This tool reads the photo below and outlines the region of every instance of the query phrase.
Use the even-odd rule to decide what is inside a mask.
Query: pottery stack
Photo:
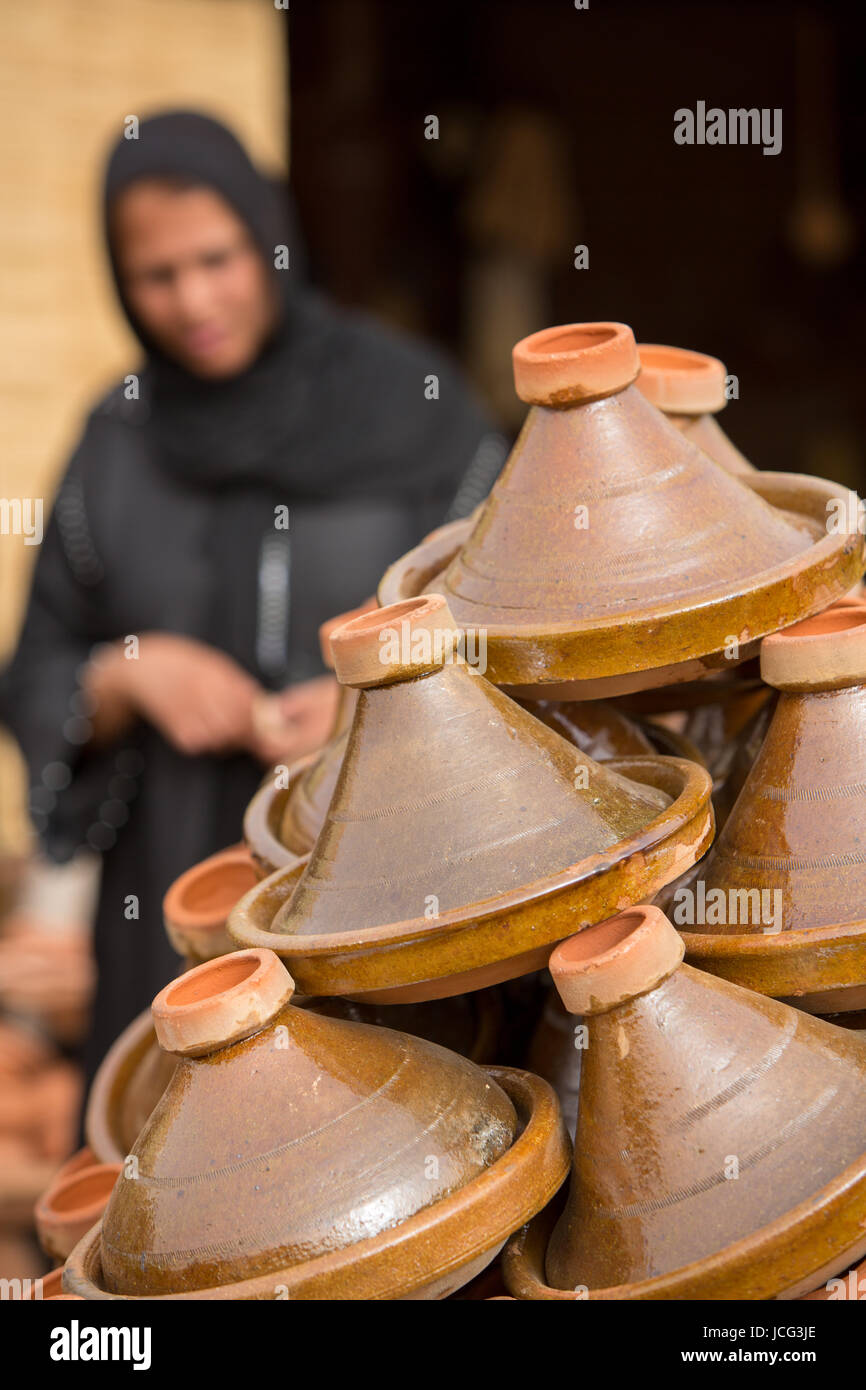
[[[473,517],[441,527],[388,569],[375,602],[327,626],[322,647],[342,690],[337,724],[324,750],[267,778],[245,817],[244,842],[181,879],[166,899],[166,925],[187,966],[111,1050],[91,1095],[88,1135],[98,1157],[123,1164],[103,1217],[70,1252],[63,1286],[81,1298],[240,1299],[431,1299],[494,1287],[497,1258],[513,1299],[769,1298],[811,1296],[866,1256],[866,1033],[813,1017],[866,1010],[866,935],[857,913],[866,852],[856,808],[865,788],[866,609],[843,601],[866,565],[860,532],[828,527],[830,512],[850,514],[851,494],[821,478],[761,473],[742,457],[714,419],[726,402],[728,377],[717,358],[636,343],[625,324],[591,323],[544,330],[514,348],[515,386],[530,412],[498,480]],[[677,917],[702,885],[727,900],[780,902],[775,932]],[[507,1059],[504,1024],[518,1014],[531,1046]],[[556,985],[540,1014],[534,1000],[548,964]],[[715,845],[713,800],[728,818]]]

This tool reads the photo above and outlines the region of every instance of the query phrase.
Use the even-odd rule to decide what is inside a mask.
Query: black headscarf
[[[161,460],[176,475],[198,486],[217,487],[240,483],[265,483],[302,498],[387,496],[412,502],[439,495],[454,480],[457,442],[465,427],[452,412],[419,409],[430,373],[440,377],[440,392],[446,388],[452,372],[433,349],[410,344],[360,316],[336,311],[302,283],[303,255],[287,192],[259,173],[234,135],[215,120],[196,112],[166,113],[141,121],[137,139],[120,139],[109,158],[103,192],[106,239],[121,303],[147,355],[147,386],[151,407],[151,428]],[[252,367],[232,379],[199,379],[161,352],[125,302],[111,238],[111,208],[120,191],[142,178],[179,175],[216,190],[243,219],[272,274],[280,311],[278,327]],[[289,269],[275,268],[276,249],[288,247]]]

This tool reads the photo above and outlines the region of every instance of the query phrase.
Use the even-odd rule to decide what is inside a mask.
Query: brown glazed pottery
[[[712,835],[708,773],[683,760],[649,757],[597,764],[496,689],[451,649],[459,636],[444,598],[429,595],[360,617],[332,634],[337,676],[360,690],[343,766],[327,819],[306,866],[277,872],[248,893],[230,915],[229,932],[241,946],[270,946],[286,959],[301,989],[312,995],[344,994],[382,1002],[407,1002],[465,992],[542,968],[555,941],[631,902],[646,899],[703,853]]]
[[[577,1125],[582,1050],[576,1021],[563,1004],[556,989],[551,989],[546,1000],[529,1048],[526,1063],[531,1071],[549,1082],[557,1093],[566,1127],[573,1140]]]
[[[683,943],[675,928],[657,908],[642,905],[585,931],[556,948],[549,965],[565,1007],[585,1024],[577,1138],[571,1182],[565,1205],[513,1240],[503,1262],[509,1292],[523,1298],[668,1299],[759,1299],[799,1297],[866,1254],[866,1038],[682,964]]]
[[[354,688],[342,684],[334,727],[327,742],[319,752],[299,759],[288,768],[284,779],[270,772],[248,807],[244,822],[244,837],[263,876],[294,863],[309,852],[323,824],[339,772],[346,744],[346,732],[352,721],[357,692]],[[319,634],[323,662],[332,670],[333,664],[330,641],[331,633],[345,622],[377,608],[376,599],[370,598],[357,608],[329,620],[320,627]]]
[[[532,407],[510,457],[476,519],[454,523],[392,565],[380,585],[379,602],[387,604],[432,591],[443,593],[466,636],[486,640],[488,679],[528,698],[598,698],[691,679],[730,666],[733,637],[738,640],[737,661],[756,654],[758,639],[824,608],[851,587],[863,571],[864,540],[858,532],[827,534],[827,506],[833,499],[850,509],[854,494],[835,484],[801,475],[763,474],[733,475],[711,460],[647,401],[634,384],[640,365],[631,329],[620,323],[591,323],[552,328],[519,342],[513,351],[517,394]]]
[[[485,1268],[511,1232],[549,1200],[568,1172],[569,1149],[555,1096],[547,1084],[520,1070],[484,1069],[427,1041],[394,1031],[317,1015],[291,1003],[293,980],[271,951],[242,951],[195,968],[171,983],[154,1001],[153,1016],[160,1045],[179,1057],[172,1080],[133,1148],[101,1225],[80,1242],[67,1263],[63,1287],[86,1298],[376,1299],[445,1297]]]
[[[733,444],[714,418],[727,405],[725,365],[717,359],[694,351],[654,344],[639,344],[638,349],[641,368],[636,384],[643,395],[657,408],[692,442],[723,468],[735,474],[752,473],[755,469]]]
[[[184,958],[194,963],[214,958],[233,949],[233,944],[226,931],[226,919],[233,906],[258,880],[256,866],[246,846],[237,845],[216,853],[185,872],[170,886],[163,900],[163,918],[166,931],[173,948]]]
[[[801,1301],[866,1301],[866,1260],[864,1262],[840,1275],[830,1279],[820,1287],[802,1296]]]
[[[866,787],[866,604],[843,604],[764,641],[760,658],[764,679],[781,692],[761,750],[711,854],[693,875],[696,888],[702,880],[705,901],[725,906],[712,915],[721,920],[691,923],[674,909],[673,921],[682,928],[689,962],[761,992],[785,998],[819,1014],[863,1009],[866,1004],[866,829],[863,810]],[[764,893],[760,911],[750,910]]]
[[[90,1230],[101,1217],[121,1169],[121,1164],[109,1163],[79,1167],[52,1183],[36,1204],[33,1216],[40,1245],[49,1257],[63,1261],[85,1233]]]
[[[112,1045],[96,1072],[87,1100],[85,1124],[89,1145],[99,1162],[123,1162],[168,1085],[175,1068],[177,1058],[159,1048],[149,1008],[135,1019]],[[397,1029],[436,1043],[482,1064],[496,1059],[502,1023],[502,1009],[496,988],[423,1004],[374,1006],[337,998],[324,1000],[295,995],[294,1004],[328,1016]]]
[[[518,703],[574,746],[580,749],[595,761],[603,761],[614,758],[650,755],[656,750],[646,733],[627,715],[609,701],[561,701],[520,699]]]

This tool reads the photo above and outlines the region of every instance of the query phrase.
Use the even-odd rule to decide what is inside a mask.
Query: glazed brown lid
[[[724,365],[719,359],[689,350],[656,344],[640,344],[637,350],[640,360],[640,374],[637,380],[637,386],[646,399],[666,414],[697,415],[714,414],[722,410],[726,404],[725,390],[726,372]]]
[[[648,401],[633,381],[639,361],[631,330],[620,324],[576,324],[536,333],[514,348],[516,390],[532,407],[505,466],[477,515],[426,541],[389,568],[379,588],[383,605],[417,596],[421,588],[443,594],[459,627],[487,633],[490,680],[526,696],[541,685],[560,698],[608,696],[692,678],[754,654],[756,640],[816,610],[847,588],[862,566],[863,537],[826,532],[827,503],[844,491],[820,480],[756,474],[741,477],[716,461]],[[730,654],[731,634],[743,644],[737,657]]]
[[[698,936],[729,937],[734,954],[736,938],[763,938],[762,955],[784,954],[794,973],[767,992],[798,995],[813,989],[866,984],[866,863],[862,833],[866,767],[866,604],[843,604],[764,641],[761,654],[762,675],[782,692],[758,755],[715,846],[702,867],[703,900],[728,905],[744,893],[764,896],[761,913],[702,912],[702,920],[682,921],[690,951]],[[799,961],[788,934],[829,930],[837,932],[811,947],[806,943]],[[745,958],[727,957],[726,970],[748,969],[758,943],[754,942]],[[855,932],[863,939],[858,949],[852,939]]]
[[[438,915],[466,909],[511,889],[531,884],[594,854],[614,854],[618,843],[647,825],[668,802],[664,794],[629,781],[594,762],[504,696],[459,658],[451,660],[453,626],[447,604],[439,595],[381,609],[344,627],[331,637],[338,677],[363,683],[340,778],[324,826],[289,904],[273,923],[276,931],[301,935],[348,933],[424,918],[428,897],[435,894]]]
[[[568,1203],[547,1247],[546,1279],[554,1289],[622,1290],[680,1269],[695,1293],[712,1264],[714,1278],[742,1249],[737,1245],[763,1233],[756,1256],[780,1258],[778,1293],[829,1263],[844,1269],[850,1244],[866,1238],[856,1214],[866,1190],[866,1039],[677,962],[682,949],[676,931],[656,908],[642,907],[582,932],[552,953],[550,968],[566,1007],[580,1007],[587,1034],[582,1056],[577,1144]],[[830,1188],[849,1182],[851,1222],[831,1220]]]
[[[613,371],[607,384],[613,394],[563,410],[540,404],[533,410],[464,547],[448,568],[441,588],[461,625],[532,626],[588,617],[612,619],[632,613],[643,604],[692,606],[727,586],[739,586],[750,577],[773,569],[810,548],[809,536],[684,439],[627,379],[614,383]],[[596,325],[575,325],[568,329],[551,329],[528,340],[540,362],[547,350],[559,393],[582,390],[587,361],[600,349],[583,346],[585,334]],[[626,334],[638,361],[631,331],[620,326],[617,347]],[[587,525],[577,527],[578,507],[586,507]],[[517,344],[515,363],[523,359],[525,345]],[[569,353],[562,348],[572,334],[576,345]]]
[[[183,1055],[163,1097],[134,1146],[130,1162],[106,1212],[102,1236],[102,1270],[108,1292],[143,1296],[203,1289],[260,1276],[278,1272],[391,1230],[408,1218],[473,1181],[510,1148],[517,1126],[515,1110],[505,1093],[474,1064],[431,1043],[393,1030],[328,1018],[280,1001],[291,993],[291,979],[277,957],[267,951],[246,951],[188,972],[155,1001],[154,1016],[159,1035]]]

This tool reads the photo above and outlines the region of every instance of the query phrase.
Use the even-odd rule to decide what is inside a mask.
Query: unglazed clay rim
[[[110,1119],[116,1112],[122,1092],[129,1083],[130,1078],[146,1053],[157,1041],[150,1007],[135,1018],[117,1038],[106,1053],[96,1072],[87,1100],[84,1125],[86,1142],[99,1162],[123,1162],[126,1156],[118,1144]]]
[[[200,1056],[231,1045],[260,1031],[290,1000],[294,991],[294,980],[274,952],[259,948],[235,951],[195,966],[168,983],[155,998],[151,1007],[157,1039],[163,1051],[180,1056]],[[212,986],[198,995],[195,989],[203,984]]]
[[[793,1298],[814,1288],[814,1275],[839,1261],[839,1271],[845,1271],[866,1253],[866,1153],[862,1154],[831,1182],[770,1223],[713,1254],[661,1275],[631,1283],[588,1291],[584,1298],[590,1301],[718,1298],[743,1300],[742,1285],[761,1276],[765,1282],[757,1291],[751,1284],[752,1301]],[[575,1291],[556,1289],[544,1282],[544,1263],[548,1241],[541,1252],[541,1269],[538,1273],[535,1249],[530,1256],[525,1253],[527,1244],[536,1245],[540,1231],[552,1229],[550,1211],[541,1213],[510,1239],[503,1257],[503,1278],[510,1293],[525,1300],[575,1300]],[[850,1239],[838,1256],[823,1260],[810,1273],[801,1269],[768,1286],[774,1267],[805,1245],[813,1232],[826,1242],[834,1229],[846,1229]],[[773,1256],[773,1242],[777,1240],[780,1254]],[[796,1244],[790,1237],[796,1228]],[[855,1214],[855,1204],[859,1204],[859,1215]]]
[[[258,877],[255,862],[247,845],[234,845],[216,853],[197,863],[174,880],[164,896],[162,907],[165,930],[174,949],[183,957],[201,962],[221,955],[233,949],[225,933],[225,922],[231,907],[220,913],[190,912],[184,905],[183,900],[191,885],[219,873],[225,867],[241,866],[249,869]]]
[[[506,1092],[524,1126],[507,1151],[468,1184],[372,1239],[360,1241],[301,1264],[236,1283],[180,1293],[145,1296],[111,1294],[95,1283],[101,1276],[100,1246],[101,1222],[80,1241],[65,1263],[64,1288],[87,1299],[119,1301],[169,1301],[273,1299],[276,1285],[287,1288],[289,1298],[331,1297],[329,1291],[345,1272],[353,1268],[360,1282],[355,1294],[358,1299],[391,1300],[422,1290],[450,1271],[465,1267],[489,1250],[492,1257],[510,1233],[547,1204],[568,1176],[572,1156],[556,1096],[549,1084],[525,1070],[485,1066],[481,1069]],[[440,1247],[446,1221],[454,1232],[451,1249],[419,1273],[420,1258],[429,1246]],[[488,1225],[483,1239],[466,1248],[466,1231],[478,1222],[478,1210],[496,1219],[495,1236]],[[510,1198],[512,1213],[504,1218]]]
[[[352,620],[376,609],[378,604],[374,596],[355,608],[333,617],[320,625],[318,632],[321,653],[323,662],[328,669],[333,671],[334,665],[330,641],[332,633],[339,627]]]
[[[512,916],[516,909],[524,909],[622,869],[634,855],[649,856],[675,844],[700,817],[700,831],[694,838],[701,854],[708,845],[707,830],[712,834],[711,779],[707,770],[681,759],[650,757],[610,760],[602,766],[636,781],[665,790],[673,797],[672,802],[640,831],[618,843],[610,852],[597,854],[550,877],[467,908],[442,913],[433,925],[424,918],[370,928],[359,932],[312,935],[278,934],[252,925],[250,918],[259,917],[257,899],[270,890],[273,896],[284,891],[284,904],[291,896],[293,876],[300,877],[301,867],[285,870],[253,888],[233,909],[227,928],[239,946],[266,946],[291,961],[293,974],[301,988],[311,993],[362,995],[403,986],[431,983],[449,977],[447,961],[450,939],[457,933]],[[384,960],[407,951],[435,952],[443,972],[427,974],[422,979],[380,979],[375,985],[325,988],[317,975],[314,986],[308,974],[311,963],[339,960],[336,969],[344,974],[352,957],[362,960],[379,949]],[[507,954],[490,958],[489,965],[519,957],[528,950],[538,950],[575,933],[574,925],[549,936],[529,925],[518,927],[511,919]],[[660,890],[649,888],[653,876],[648,872],[647,891],[636,896],[635,902]],[[670,792],[671,783],[680,789]]]
[[[727,405],[725,394],[726,368],[719,359],[696,351],[659,344],[641,344],[637,345],[642,368],[635,384],[648,401],[666,414],[693,416],[708,414],[715,415]],[[664,365],[659,359],[661,353],[670,359]]]
[[[680,966],[684,953],[684,945],[674,926],[660,909],[650,904],[637,904],[559,942],[551,954],[548,967],[563,1005],[569,1014],[585,1016],[601,1014],[655,988]]]
[[[441,594],[422,594],[387,606],[373,608],[334,630],[331,641],[335,673],[341,685],[362,689],[381,686],[416,677],[439,669],[452,659],[460,636],[460,631],[453,619],[446,599]],[[439,634],[438,653],[432,643],[428,659],[414,660],[408,651],[408,661],[383,660],[384,648],[380,637],[388,632],[400,640],[405,623],[410,642],[413,635],[422,632]]]
[[[819,613],[765,639],[761,647],[761,675],[765,683],[782,691],[802,692],[828,690],[866,683],[866,602],[842,601]],[[801,630],[808,625],[830,623],[829,631],[807,632]]]
[[[118,1162],[94,1162],[49,1185],[34,1207],[34,1221],[41,1245],[52,1253],[64,1254],[63,1243],[70,1231],[85,1225],[88,1230],[98,1221],[108,1202],[115,1183],[122,1170],[122,1163]],[[58,1196],[66,1194],[71,1188],[92,1178],[94,1172],[106,1177],[112,1176],[111,1184],[104,1196],[68,1210],[56,1210],[54,1204]]]
[[[640,362],[632,330],[627,324],[611,321],[589,321],[545,328],[522,339],[513,348],[512,355],[516,395],[527,404],[554,408],[592,401],[622,391],[636,379],[640,370]],[[573,345],[576,338],[594,340]]]
[[[756,642],[780,629],[749,621],[749,604],[765,603],[773,591],[790,589],[794,582],[802,590],[805,574],[824,580],[823,596],[798,609],[795,592],[786,593],[783,628],[820,612],[849,589],[863,570],[865,538],[857,533],[825,534],[780,567],[758,573],[734,592],[730,586],[705,591],[686,607],[675,603],[599,619],[528,626],[486,624],[488,663],[486,675],[492,683],[527,691],[559,685],[571,688],[572,698],[589,697],[593,682],[627,680],[633,691],[652,684],[655,672],[664,671],[666,684],[677,679],[680,671],[692,674],[695,663],[723,652],[731,633],[748,632],[747,645],[741,646],[740,661],[751,655]],[[758,472],[740,477],[741,482],[787,515],[826,527],[827,502],[841,499],[848,505],[850,490],[828,481],[807,475]],[[433,547],[424,542],[390,566],[380,583],[378,597],[382,605],[417,596],[401,591],[416,578],[431,590],[472,531],[472,521],[451,522],[449,539],[440,534]],[[636,663],[632,654],[623,667],[622,643],[613,645],[613,654],[605,655],[604,648],[625,631],[629,634],[629,652],[640,646],[654,655]],[[682,640],[699,615],[705,623],[711,614],[716,635],[698,642]],[[842,570],[838,595],[827,591],[837,570]],[[580,651],[580,669],[573,654]],[[560,649],[566,638],[569,652]]]
[[[677,929],[685,942],[687,963],[772,997],[796,997],[866,983],[866,918],[854,922],[776,933],[744,933],[723,936]],[[851,954],[861,963],[862,979],[851,981]]]
[[[300,778],[320,755],[316,752],[302,757],[288,767],[286,788],[277,788],[274,784],[272,771],[248,803],[243,820],[244,839],[254,860],[268,876],[277,870],[294,866],[299,862],[299,857],[282,844],[278,836],[271,827],[271,820],[278,808],[281,817],[286,804]]]

